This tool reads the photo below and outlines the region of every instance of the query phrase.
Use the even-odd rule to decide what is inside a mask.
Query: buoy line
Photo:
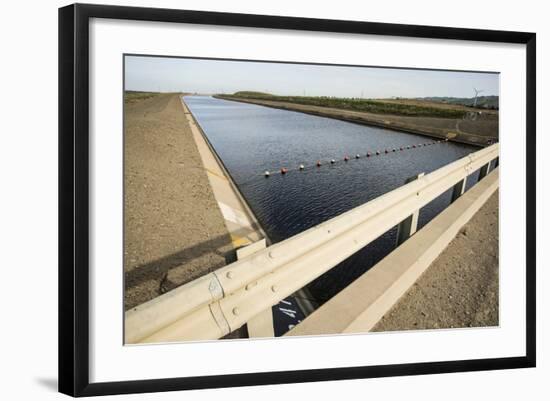
[[[448,142],[448,139],[443,139],[435,141],[417,144],[405,145],[394,148],[386,148],[382,150],[377,150],[372,153],[369,151],[363,155],[368,158],[407,150],[420,148],[437,144],[443,142]],[[303,171],[307,169],[318,168],[322,167],[325,163],[321,160],[317,160],[316,163],[308,166],[301,164],[296,168],[292,169],[283,166],[277,171],[265,171],[263,175],[267,178],[274,174],[284,175],[291,171]],[[340,161],[349,162],[351,158],[346,154],[343,159],[337,160],[333,158],[327,161],[326,164],[333,165]],[[362,154],[357,153],[354,158],[357,160],[362,158]]]

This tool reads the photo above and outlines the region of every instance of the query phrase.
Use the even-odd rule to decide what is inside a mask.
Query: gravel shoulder
[[[124,112],[125,123],[124,132],[124,272],[125,283],[124,302],[126,310],[136,306],[178,286],[225,265],[227,261],[234,258],[234,251],[230,237],[210,185],[193,137],[177,94],[162,94],[126,104]],[[167,278],[170,271],[176,271],[176,280]]]
[[[482,327],[497,326],[499,322],[499,227],[498,223],[499,209],[499,195],[497,191],[462,229],[442,254],[438,257],[413,286],[381,320],[372,331],[389,331],[468,327]]]

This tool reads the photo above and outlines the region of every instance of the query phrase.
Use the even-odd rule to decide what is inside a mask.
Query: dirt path
[[[394,331],[399,330],[495,326],[499,324],[498,301],[499,294],[498,259],[499,250],[498,227],[499,196],[497,191],[463,228],[457,236],[413,286],[383,318],[372,331]]]
[[[124,239],[125,309],[129,309],[153,298],[175,287],[225,265],[226,261],[234,259],[234,250],[221,213],[215,199],[180,102],[179,96],[166,94],[152,97],[125,105],[124,173],[125,207],[124,221],[125,227]]]

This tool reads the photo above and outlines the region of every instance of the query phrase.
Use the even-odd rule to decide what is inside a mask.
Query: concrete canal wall
[[[264,241],[268,238],[233,181],[229,173],[208,141],[197,122],[182,98],[181,104],[183,108],[189,128],[191,132],[203,164],[204,171],[205,171],[227,228],[232,240],[233,247],[236,249],[244,247],[252,244],[263,239]]]

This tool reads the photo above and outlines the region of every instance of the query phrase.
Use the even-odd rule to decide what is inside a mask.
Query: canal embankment
[[[233,241],[213,191],[192,131],[182,107],[179,94],[159,94],[150,97],[126,103],[124,113],[124,305],[127,310],[152,299],[171,289],[200,277],[227,264],[235,258]]]
[[[387,114],[378,114],[366,112],[319,106],[270,100],[245,98],[225,95],[216,95],[215,98],[265,106],[284,110],[293,111],[365,125],[383,128],[440,139],[448,139],[454,142],[481,147],[486,145],[490,141],[494,142],[498,141],[498,114],[492,113],[470,113],[468,118],[459,119],[451,118],[406,116]]]

